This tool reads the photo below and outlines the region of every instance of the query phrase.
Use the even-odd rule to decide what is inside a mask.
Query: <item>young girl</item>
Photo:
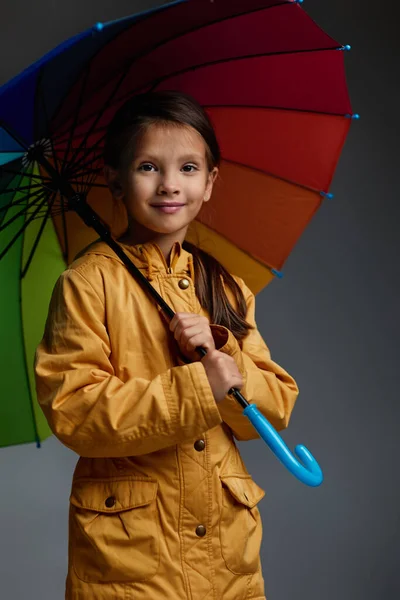
[[[265,595],[259,555],[262,531],[258,503],[265,494],[247,472],[234,441],[259,437],[228,390],[237,386],[248,401],[255,404],[278,431],[287,426],[298,392],[295,381],[273,361],[255,323],[255,298],[241,278],[232,275],[209,255],[184,240],[189,225],[211,196],[221,154],[207,113],[190,97],[176,92],[148,93],[131,99],[117,113],[108,129],[104,155],[106,180],[113,196],[125,203],[130,225],[118,243],[176,313],[170,323],[112,250],[104,242],[96,242],[80,255],[59,278],[53,293],[44,335],[36,353],[35,368],[38,399],[52,430],[60,441],[79,455],[72,483],[69,524],[69,565],[66,586],[67,600],[165,600],[263,600]],[[208,353],[200,360],[195,347],[204,346]]]

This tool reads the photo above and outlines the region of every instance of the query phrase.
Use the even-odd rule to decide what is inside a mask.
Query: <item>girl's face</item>
[[[166,243],[177,241],[183,242],[189,225],[196,217],[204,202],[209,202],[214,181],[218,173],[217,167],[209,171],[206,158],[206,145],[200,134],[191,127],[153,124],[147,128],[137,145],[131,165],[123,175],[110,168],[106,169],[106,178],[115,196],[123,200],[127,210],[130,223],[129,232],[134,244],[151,240]],[[170,205],[163,209],[163,205]]]

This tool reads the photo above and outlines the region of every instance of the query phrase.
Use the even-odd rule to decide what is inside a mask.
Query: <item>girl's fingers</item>
[[[203,322],[198,319],[187,318],[183,320],[178,321],[174,329],[174,333],[175,339],[179,340],[186,331],[189,335],[195,333],[195,331],[202,331],[211,335],[211,331],[208,323]]]
[[[184,326],[179,323],[174,333],[175,339],[179,342],[187,340],[194,335],[204,332],[204,330],[197,324],[189,326]]]
[[[176,313],[170,323],[170,330],[172,331],[181,351],[186,355],[193,355],[196,347],[201,346],[208,351],[216,348],[208,319],[200,315],[193,313]]]
[[[170,322],[170,327],[171,331],[174,331],[178,325],[189,318],[197,317],[200,316],[193,313],[176,313]]]
[[[206,340],[201,332],[200,334],[191,336],[184,345],[184,350],[189,351],[187,352],[192,352],[196,347],[201,346],[207,350],[207,351],[213,348],[214,346],[212,337],[207,339]]]
[[[202,323],[209,326],[209,322],[207,318],[203,316],[199,315],[195,313],[176,313],[170,322],[170,331],[174,331],[179,324],[184,326],[190,324],[191,321],[198,323]]]
[[[210,348],[213,341],[212,335],[210,331],[205,331],[200,327],[195,325],[195,326],[184,329],[181,333],[176,339],[181,348],[187,350],[192,350],[196,347],[200,345],[206,348]]]

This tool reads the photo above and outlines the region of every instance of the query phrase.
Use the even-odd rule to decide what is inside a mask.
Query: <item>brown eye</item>
[[[191,173],[197,170],[198,170],[196,166],[191,164],[188,164],[183,167],[184,172]]]
[[[149,163],[146,163],[139,166],[139,170],[141,170],[147,172],[151,172],[152,169],[155,169],[154,165],[153,165]]]

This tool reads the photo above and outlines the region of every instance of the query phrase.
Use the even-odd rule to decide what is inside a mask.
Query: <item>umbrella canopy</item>
[[[64,43],[0,89],[0,284],[3,292],[0,298],[1,365],[0,446],[43,439],[51,433],[36,402],[32,366],[34,350],[42,335],[51,291],[58,275],[82,248],[99,236],[70,211],[60,191],[65,183],[87,196],[87,201],[118,237],[127,226],[125,208],[113,206],[102,176],[102,150],[106,126],[120,105],[133,94],[151,90],[174,89],[191,94],[205,107],[214,125],[222,152],[221,175],[214,189],[212,202],[207,203],[189,230],[187,238],[215,256],[227,269],[243,278],[255,294],[280,273],[281,268],[302,232],[327,194],[350,124],[352,113],[345,79],[343,47],[318,27],[296,2],[284,0],[184,0],[141,14],[94,27]]]

